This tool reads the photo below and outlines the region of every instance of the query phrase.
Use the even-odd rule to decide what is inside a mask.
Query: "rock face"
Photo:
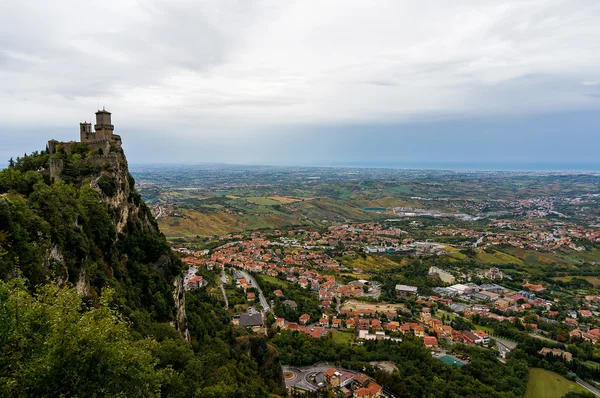
[[[139,215],[139,201],[136,202],[132,196],[134,192],[134,181],[129,173],[127,161],[124,153],[120,154],[112,154],[100,156],[94,156],[87,161],[95,166],[103,167],[103,171],[91,179],[90,186],[100,194],[103,202],[113,210],[113,221],[116,227],[117,233],[121,235],[129,219],[137,219]],[[100,185],[103,180],[115,185],[115,189],[109,192]],[[147,227],[151,228],[153,227],[149,220],[142,220]]]
[[[174,323],[174,327],[178,330],[187,341],[190,341],[190,334],[187,325],[187,319],[185,307],[185,293],[183,281],[183,275],[178,275],[173,282],[174,288],[174,292],[173,292],[176,309],[176,318],[173,323]]]
[[[139,195],[135,190],[135,182],[128,169],[128,165],[124,152],[119,153],[93,157],[87,160],[95,166],[102,168],[102,172],[91,179],[90,186],[98,192],[103,202],[109,207],[117,233],[117,240],[125,232],[128,224],[133,224],[144,230],[148,230],[155,234],[160,234],[156,223]],[[175,319],[171,323],[181,334],[186,340],[190,340],[185,307],[185,294],[182,275],[181,273],[173,279],[173,298],[175,305]],[[164,254],[154,263],[155,269],[166,269],[172,265],[172,259]]]
[[[103,110],[97,112],[96,132],[92,132],[90,123],[80,123],[81,142],[49,140],[46,150],[19,158],[7,169],[0,172],[11,176],[3,179],[0,188],[0,279],[26,278],[33,287],[52,281],[60,286],[68,284],[75,286],[80,294],[93,303],[104,288],[113,288],[119,309],[142,329],[149,328],[151,324],[172,322],[184,337],[188,337],[180,258],[172,251],[151,212],[135,189],[135,183],[129,171],[120,136],[115,135],[109,112]]]

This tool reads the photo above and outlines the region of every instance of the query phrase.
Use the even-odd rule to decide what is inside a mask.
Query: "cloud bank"
[[[79,119],[91,119],[96,106],[105,106],[114,113],[114,121],[120,134],[131,133],[125,144],[166,133],[197,145],[210,147],[238,140],[257,143],[248,137],[270,137],[275,132],[310,130],[324,132],[340,126],[406,125],[454,120],[519,118],[542,113],[595,112],[600,106],[600,3],[593,0],[432,1],[285,1],[107,0],[100,2],[57,0],[50,2],[23,0],[0,4],[0,132],[5,149],[19,144],[19,137],[37,137],[44,142],[48,131],[56,131],[60,139],[76,138]]]

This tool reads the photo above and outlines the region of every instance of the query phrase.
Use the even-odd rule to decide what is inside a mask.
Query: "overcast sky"
[[[70,0],[9,0],[0,2],[0,159],[43,148],[47,139],[78,139],[78,122],[92,119],[99,104],[112,112],[116,131],[122,136],[130,162],[216,162],[270,164],[448,164],[488,162],[522,164],[600,164],[600,0],[532,0],[282,1],[114,0],[92,1]]]

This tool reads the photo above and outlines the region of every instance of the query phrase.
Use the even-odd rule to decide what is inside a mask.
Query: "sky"
[[[596,0],[497,0],[295,1],[104,0],[99,2],[75,0],[9,0],[0,3],[0,160],[44,148],[47,139],[78,140],[78,123],[93,120],[95,110],[103,107],[112,112],[116,133],[120,134],[130,163],[212,163],[326,165],[394,165],[398,166],[521,169],[600,169],[600,3]]]

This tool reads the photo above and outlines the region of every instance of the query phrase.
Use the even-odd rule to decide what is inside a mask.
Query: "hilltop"
[[[121,143],[121,137],[115,134],[109,111],[97,111],[95,132],[89,123],[80,123],[80,141],[62,142],[50,140],[44,150],[10,160],[9,167],[0,172],[0,396],[122,395],[127,396],[266,396],[271,392],[280,393],[283,385],[277,351],[260,336],[250,336],[241,331],[234,332],[225,311],[203,292],[184,292],[181,259],[171,249],[149,209],[136,190]]]

